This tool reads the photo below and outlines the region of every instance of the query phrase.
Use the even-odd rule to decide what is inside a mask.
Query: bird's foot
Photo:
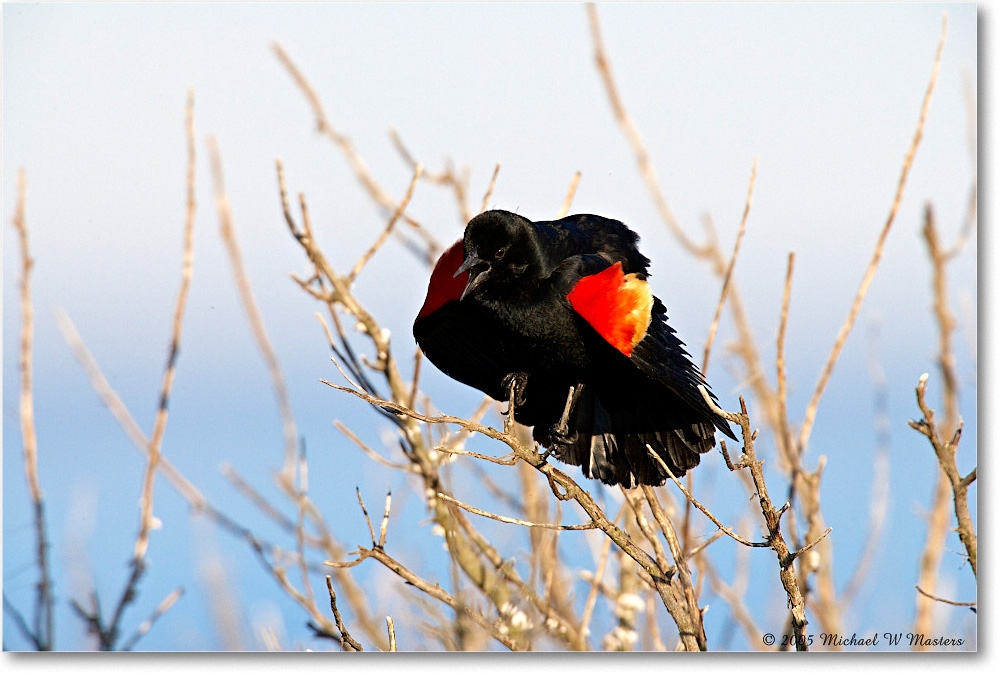
[[[558,423],[550,427],[548,431],[550,442],[553,446],[566,446],[574,444],[577,440],[579,435],[576,431],[570,432],[569,427],[569,419],[573,409],[583,390],[584,385],[582,383],[575,386],[570,386],[563,412]]]
[[[523,372],[511,373],[504,377],[502,384],[507,391],[508,397],[508,410],[503,413],[505,417],[504,424],[505,433],[510,433],[513,429],[515,407],[519,407],[525,403],[524,391],[527,383],[528,374]]]
[[[522,406],[525,402],[525,390],[528,379],[528,373],[522,372],[511,373],[504,377],[501,383],[508,395],[508,400],[512,400],[516,406]]]
[[[577,431],[570,432],[568,428],[565,424],[560,423],[549,428],[548,432],[550,444],[553,448],[572,445],[577,441],[579,435]]]

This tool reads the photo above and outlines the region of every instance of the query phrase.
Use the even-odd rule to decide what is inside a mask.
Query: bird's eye
[[[506,247],[500,247],[495,253],[494,258],[497,260],[501,260],[499,259],[503,258],[506,253]]]

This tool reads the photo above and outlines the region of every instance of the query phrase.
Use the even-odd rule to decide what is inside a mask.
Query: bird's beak
[[[469,278],[465,288],[460,298],[463,299],[488,278],[489,272],[489,263],[481,259],[476,255],[477,251],[474,248],[466,257],[454,276],[457,277],[464,273],[468,273]],[[482,269],[477,272],[475,268],[480,267],[481,265]]]

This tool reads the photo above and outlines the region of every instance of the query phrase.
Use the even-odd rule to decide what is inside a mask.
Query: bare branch
[[[34,415],[33,380],[33,353],[34,313],[31,295],[31,271],[34,264],[30,251],[26,215],[27,175],[24,169],[18,171],[18,188],[16,205],[12,223],[17,232],[20,247],[21,269],[19,286],[20,290],[21,327],[19,360],[20,382],[20,398],[19,407],[24,459],[25,474],[33,506],[37,561],[39,575],[35,605],[34,628],[30,630],[23,624],[26,633],[40,652],[53,649],[53,602],[49,572],[48,551],[44,510],[44,500],[39,478],[37,440]],[[15,616],[20,618],[20,614],[15,612]]]
[[[560,208],[555,219],[560,219],[566,216],[569,211],[582,175],[581,171],[576,171],[572,179],[563,203]]]
[[[659,181],[642,137],[635,124],[625,107],[618,90],[604,46],[596,6],[589,2],[586,7],[590,26],[596,64],[602,79],[609,102],[616,119],[632,148],[637,160],[640,173],[645,182],[662,219],[684,249],[701,258],[706,254],[706,247],[695,244],[687,235],[679,224],[660,187]]]
[[[391,196],[377,182],[349,139],[336,131],[329,121],[318,95],[305,77],[278,42],[274,42],[271,47],[279,60],[289,73],[305,97],[311,108],[316,120],[317,130],[335,144],[347,160],[358,180],[375,203],[388,212],[394,211],[398,206]],[[403,219],[413,227],[419,227],[418,223],[407,216],[403,215]]]
[[[964,607],[970,607],[974,608],[977,606],[977,602],[961,602],[949,600],[929,593],[921,589],[919,585],[915,585],[916,590],[922,595],[932,600],[955,606]]]
[[[374,530],[371,521],[360,492],[360,488],[356,488],[357,499],[362,510],[369,530],[373,547],[378,547],[378,542],[375,537]]]
[[[121,647],[121,651],[131,651],[140,638],[150,631],[157,620],[170,609],[183,594],[185,589],[178,587],[164,598],[151,615],[140,625],[136,631]]]
[[[331,576],[326,576],[326,582],[330,599],[331,610],[334,616],[337,627],[340,633],[340,638],[341,648],[345,651],[363,651],[363,647],[352,637],[344,626],[342,618],[336,603],[336,594],[333,588]]]
[[[418,163],[414,169],[414,173],[405,195],[396,208],[383,231],[372,246],[358,261],[346,278],[348,283],[353,283],[364,266],[385,242],[393,230],[397,222],[404,213],[413,195],[416,186],[425,168],[422,163]]]
[[[911,166],[921,139],[924,125],[938,77],[941,57],[947,32],[947,14],[942,16],[942,29],[934,60],[931,76],[926,90],[917,125],[911,144],[905,156],[894,199],[887,218],[877,241],[872,258],[861,282],[847,317],[841,327],[806,411],[798,442],[799,453],[803,452],[809,440],[819,403],[837,361],[849,334],[872,281],[883,253],[884,245],[899,208]]]
[[[502,165],[498,162],[495,166],[488,188],[484,195],[480,212],[481,213],[486,211],[495,188],[496,183],[501,166]]]
[[[704,376],[708,370],[709,358],[723,308],[728,294],[733,271],[739,252],[752,202],[758,164],[759,159],[755,158],[752,166],[745,206],[731,256],[727,266],[719,299],[709,331],[705,346],[701,371]]]
[[[709,518],[719,529],[723,533],[744,546],[753,547],[770,547],[769,542],[752,542],[745,539],[736,534],[724,525],[693,496],[680,482],[660,456],[647,444],[647,451],[653,459],[659,463],[661,467],[675,484],[682,492],[691,504]]]
[[[704,400],[713,411],[740,426],[743,442],[743,457],[739,463],[734,466],[728,455],[724,440],[720,443],[727,465],[732,470],[746,468],[750,471],[759,501],[761,510],[768,528],[768,542],[776,554],[779,564],[779,576],[786,593],[791,613],[791,625],[795,635],[795,648],[800,651],[808,650],[806,629],[805,602],[794,569],[794,560],[803,549],[791,554],[784,539],[780,526],[780,516],[784,509],[780,511],[774,508],[768,493],[762,470],[762,462],[756,456],[754,448],[756,433],[751,431],[749,416],[744,399],[740,396],[741,412],[733,413],[722,410],[712,399],[704,385],[698,385]],[[808,545],[806,549],[811,548],[829,533],[829,528],[820,538]]]
[[[925,400],[926,386],[928,376],[925,372],[921,377],[916,390],[917,401],[924,418],[918,422],[910,420],[909,425],[927,437],[933,447],[942,471],[951,485],[956,516],[958,523],[957,531],[962,542],[965,547],[973,574],[977,577],[977,537],[968,504],[968,486],[977,478],[975,470],[963,478],[958,470],[955,458],[961,435],[962,425],[960,421],[951,439],[945,442],[940,437],[934,421],[934,411],[928,407]]]
[[[355,433],[338,420],[335,420],[333,425],[359,447],[365,454],[378,463],[389,468],[400,470],[409,470],[409,464],[397,463],[389,461],[377,453],[360,439]]]
[[[550,523],[538,522],[534,522],[498,515],[466,504],[444,493],[438,492],[436,496],[471,513],[509,524],[521,525],[526,527],[541,528],[557,530],[588,530],[596,528],[596,524],[593,522],[577,525],[565,525]]]
[[[195,192],[195,180],[196,150],[193,114],[194,96],[193,91],[189,91],[186,115],[188,161],[187,168],[187,210],[184,229],[184,241],[181,285],[177,297],[174,313],[168,359],[163,375],[158,408],[150,441],[141,499],[141,522],[134,549],[135,564],[144,557],[148,546],[149,533],[153,526],[153,507],[154,481],[161,455],[162,442],[166,427],[168,402],[175,375],[177,357],[179,353],[184,314],[193,272],[193,231],[196,207]]]
[[[358,559],[349,563],[338,563],[326,562],[327,565],[339,567],[354,566],[369,558],[375,559],[410,585],[470,617],[481,627],[488,631],[497,641],[512,650],[517,650],[517,644],[513,638],[504,633],[477,610],[459,603],[456,599],[436,584],[431,584],[414,573],[381,549],[367,549],[360,547],[357,552]]]
[[[230,206],[225,187],[220,151],[214,137],[210,137],[208,143],[215,189],[215,200],[220,222],[220,231],[228,256],[243,308],[249,322],[254,340],[267,366],[282,420],[285,450],[285,460],[279,479],[283,487],[289,492],[293,491],[292,485],[297,447],[297,431],[284,376],[274,348],[267,333],[262,315],[256,301],[244,266],[239,244],[237,240]]]
[[[392,616],[387,616],[386,619],[389,641],[389,651],[393,652],[397,651],[397,647],[394,623]]]

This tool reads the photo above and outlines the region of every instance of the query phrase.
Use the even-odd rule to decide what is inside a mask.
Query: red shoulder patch
[[[584,277],[579,280],[567,297],[575,311],[579,314],[607,341],[626,356],[630,356],[633,348],[645,337],[650,323],[653,304],[653,295],[647,282],[633,274],[623,275],[622,264],[618,262],[599,273]]]
[[[462,239],[460,239],[443,253],[438,260],[431,275],[425,300],[417,316],[418,319],[432,313],[451,300],[459,300],[468,281],[468,272],[455,277],[455,273],[461,265],[465,257]]]

